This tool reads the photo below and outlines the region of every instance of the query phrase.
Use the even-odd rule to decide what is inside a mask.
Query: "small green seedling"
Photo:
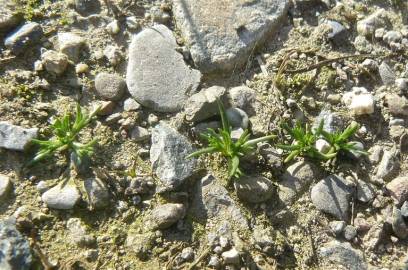
[[[315,146],[316,141],[320,138],[323,127],[323,121],[321,121],[320,125],[315,131],[307,124],[303,127],[298,121],[293,128],[290,128],[286,122],[281,125],[283,129],[287,131],[288,135],[292,138],[292,143],[288,145],[282,144],[277,144],[276,146],[290,153],[288,155],[284,161],[285,163],[290,161],[299,156],[309,157],[313,159],[326,160],[333,158],[336,154],[324,154],[318,151]]]
[[[248,130],[245,130],[238,140],[234,141],[231,137],[231,127],[226,115],[225,109],[222,103],[218,99],[218,106],[221,116],[222,128],[218,129],[218,133],[213,130],[214,129],[209,128],[207,133],[201,133],[200,135],[207,141],[209,146],[207,147],[192,153],[187,158],[197,157],[203,154],[220,152],[227,160],[229,173],[229,178],[236,177],[236,178],[240,177],[243,173],[239,166],[240,162],[240,158],[252,150],[257,143],[275,138],[275,135],[271,135],[249,140],[250,135]]]
[[[94,139],[84,145],[78,141],[78,136],[80,131],[91,123],[99,109],[99,107],[89,114],[83,112],[82,108],[77,103],[75,120],[70,113],[66,113],[63,117],[57,119],[51,126],[53,137],[47,140],[39,140],[35,139],[31,141],[39,146],[39,150],[29,164],[31,165],[53,155],[58,152],[67,152],[69,153],[74,164],[77,168],[81,165],[82,161],[93,153],[93,148],[97,141]]]

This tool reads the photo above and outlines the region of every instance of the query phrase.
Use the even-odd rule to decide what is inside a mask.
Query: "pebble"
[[[234,87],[229,90],[229,96],[231,100],[231,104],[234,108],[235,107],[239,108],[245,111],[250,111],[254,109],[256,100],[256,92],[252,89],[244,85],[240,86]]]
[[[128,98],[124,101],[123,105],[123,109],[126,111],[136,111],[140,109],[141,107],[141,105],[136,101],[132,98]]]
[[[7,122],[0,121],[0,147],[7,148],[5,149],[20,151],[24,151],[30,143],[32,139],[36,139],[38,135],[38,128],[31,128],[27,129],[20,126],[13,125]]]
[[[0,202],[3,206],[4,202],[4,200],[7,198],[11,191],[13,186],[9,176],[3,175],[0,174]]]
[[[336,236],[340,236],[343,232],[346,226],[346,222],[344,221],[331,221],[329,224],[329,226],[331,230]]]
[[[394,206],[393,208],[392,219],[392,228],[396,236],[401,239],[406,239],[408,236],[408,227],[405,221],[404,220],[400,210]]]
[[[347,29],[340,23],[336,21],[332,21],[330,20],[325,23],[329,26],[330,30],[330,31],[328,34],[328,39],[332,41],[335,45],[340,46],[344,44],[347,39]]]
[[[24,52],[28,47],[37,43],[40,41],[43,35],[43,30],[40,24],[33,22],[28,22],[23,25],[10,34],[5,38],[4,43],[5,47],[10,50],[17,55]]]
[[[54,74],[58,75],[56,76],[62,75],[65,71],[68,65],[68,58],[65,54],[61,53],[52,50],[48,50],[43,53],[42,53],[41,57],[43,65],[48,72]]]
[[[376,176],[378,178],[387,180],[393,173],[395,171],[399,164],[394,150],[386,150],[383,155],[381,161],[378,166]]]
[[[386,188],[393,199],[396,205],[400,205],[404,203],[404,202],[408,200],[408,177],[404,176],[401,176],[396,178],[389,182],[386,186]]]
[[[366,181],[358,180],[357,185],[357,200],[361,202],[365,203],[369,202],[373,200],[375,196],[375,192],[374,188],[371,184],[364,182]]]
[[[80,74],[87,73],[89,71],[89,67],[88,65],[83,63],[80,63],[75,66],[75,70],[76,74]]]
[[[226,88],[219,86],[214,86],[204,89],[188,98],[185,108],[186,120],[193,122],[199,122],[207,119],[211,117],[219,114],[219,110],[217,100],[223,100],[226,93]]]
[[[385,42],[390,45],[392,43],[399,43],[401,41],[402,37],[401,33],[397,31],[395,31],[391,30],[393,31],[388,31],[383,37],[384,42]]]
[[[395,83],[396,77],[394,72],[390,66],[384,61],[380,64],[380,65],[378,69],[382,82],[386,85],[392,85]]]
[[[226,110],[226,115],[230,125],[234,128],[238,128],[247,129],[249,124],[249,120],[248,116],[245,111],[242,110],[238,108],[230,108]]]
[[[79,218],[69,218],[66,226],[69,232],[69,239],[75,244],[81,247],[89,246],[93,245],[96,241],[96,239],[92,236],[87,233],[85,226],[84,226]]]
[[[372,14],[370,15],[366,18],[357,22],[357,32],[362,35],[368,37],[372,36],[375,32],[376,29],[384,25],[384,19],[386,11],[383,9],[379,9]]]
[[[98,178],[89,178],[85,180],[84,181],[84,186],[88,196],[89,203],[92,209],[102,209],[106,208],[109,204],[110,200],[110,195],[108,189],[106,185],[103,181]]]
[[[122,58],[121,50],[116,46],[112,45],[107,45],[103,52],[103,53],[106,58],[112,66],[116,66],[121,62]]]
[[[184,262],[185,261],[192,261],[194,258],[194,251],[191,247],[187,247],[183,249],[180,255]]]
[[[231,249],[222,253],[221,255],[225,264],[229,264],[238,265],[240,264],[240,261],[239,252],[234,248]]]
[[[348,226],[345,226],[344,231],[344,236],[346,240],[350,241],[354,239],[357,235],[357,230],[354,226],[350,225],[346,225]]]
[[[257,175],[245,175],[234,181],[234,185],[238,198],[246,202],[253,203],[258,203],[263,202],[271,198],[274,192],[273,183],[268,179],[264,177]]]
[[[15,221],[11,219],[2,219],[0,222],[0,268],[6,270],[27,270],[31,269],[32,258],[29,241],[23,237],[17,229],[15,225]]]
[[[378,66],[379,68],[377,61],[376,61],[372,59],[365,59],[362,63],[361,65],[365,68],[369,70],[370,71],[374,71],[378,70]]]
[[[408,201],[405,201],[401,207],[400,212],[401,210],[401,214],[404,218],[408,218]]]
[[[62,33],[58,33],[58,41],[59,51],[67,56],[69,60],[75,63],[80,59],[81,51],[81,49],[85,47],[86,42],[84,38],[76,34],[68,32],[60,32]]]
[[[397,79],[396,79],[395,83],[398,88],[401,92],[402,93],[408,93],[408,79],[404,78],[399,78]]]
[[[130,138],[136,142],[140,142],[145,141],[149,139],[151,135],[150,132],[146,129],[142,127],[138,126],[137,126],[133,128],[130,134]]]
[[[400,96],[396,94],[387,94],[385,97],[385,101],[391,114],[397,116],[408,116],[408,99],[404,97]]]
[[[341,265],[347,269],[352,270],[362,270],[367,269],[367,265],[365,261],[364,262],[364,257],[362,252],[358,250],[353,248],[349,243],[341,243],[337,241],[333,241],[328,243],[320,249],[320,255],[324,258],[334,263]]]
[[[373,47],[371,43],[363,36],[357,36],[354,40],[353,44],[357,51],[361,53],[371,53],[371,52],[373,49]]]
[[[41,197],[42,201],[46,203],[49,208],[64,210],[68,210],[73,208],[80,198],[79,192],[74,182],[71,180],[66,183],[62,182],[56,186],[43,193]]]
[[[107,25],[105,28],[109,34],[115,35],[119,33],[120,32],[120,28],[119,23],[117,20],[114,20],[108,24]]]
[[[124,94],[126,89],[126,83],[123,79],[123,78],[116,74],[111,74],[103,72],[97,75],[95,79],[95,89],[98,95],[102,98],[106,100],[110,100],[115,101],[120,100]]]
[[[330,175],[316,184],[311,191],[311,199],[316,208],[324,212],[332,215],[337,218],[341,220],[347,220],[349,215],[350,202],[351,196],[353,192],[353,188],[347,185],[345,180],[339,176],[335,175]]]
[[[344,94],[342,99],[344,103],[353,114],[356,115],[372,114],[374,111],[374,106],[375,104],[373,95],[367,91],[367,89],[363,87],[353,87],[351,91]]]
[[[184,217],[186,209],[184,205],[182,204],[167,203],[167,204],[160,205],[153,209],[151,214],[148,218],[148,222],[150,230],[163,229],[168,228]]]
[[[212,268],[219,269],[221,267],[221,263],[220,259],[216,256],[215,257],[214,255],[210,257],[208,264],[209,267],[214,267]]]

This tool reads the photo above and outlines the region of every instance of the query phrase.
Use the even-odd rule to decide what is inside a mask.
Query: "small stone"
[[[97,115],[103,116],[110,115],[112,114],[116,106],[116,103],[112,101],[97,101],[94,106],[95,108],[98,107],[99,107],[99,112],[98,110]]]
[[[86,73],[89,71],[89,67],[88,65],[83,63],[80,63],[75,66],[75,71],[77,74],[81,74]]]
[[[8,196],[11,191],[12,187],[12,183],[9,177],[5,175],[1,175],[0,173],[0,201],[3,206],[4,202],[4,201]]]
[[[389,66],[384,60],[380,65],[378,70],[382,81],[385,85],[392,85],[395,83],[396,77],[394,72],[390,66]]]
[[[363,241],[364,245],[367,249],[371,251],[377,249],[380,244],[384,242],[386,235],[387,235],[385,227],[383,222],[379,222],[381,223],[373,224],[369,230],[365,235]]]
[[[126,18],[126,23],[127,27],[131,30],[138,30],[140,28],[140,24],[139,22],[135,16],[130,16]]]
[[[318,169],[314,164],[307,162],[300,161],[293,164],[287,168],[285,173],[283,174],[279,183],[279,191],[278,189],[279,199],[281,200],[286,204],[291,204],[295,198],[301,195],[308,187],[318,176]]]
[[[379,28],[375,30],[374,37],[378,39],[383,39],[383,38],[385,34],[385,29],[383,28]]]
[[[131,139],[135,141],[136,142],[141,142],[149,139],[151,135],[149,131],[143,127],[137,126],[133,128],[130,135]]]
[[[343,232],[346,226],[346,222],[344,221],[333,221],[329,223],[329,226],[331,230],[336,236],[340,236]]]
[[[214,86],[209,88],[201,90],[200,92],[193,95],[187,100],[185,108],[186,118],[187,121],[196,122],[202,121],[219,114],[219,112],[217,100],[222,100],[226,93],[225,88],[220,86]]]
[[[191,247],[187,247],[183,249],[180,255],[184,262],[185,261],[192,261],[194,258],[194,251]]]
[[[190,94],[195,92],[200,82],[201,76],[200,72],[187,66],[182,55],[175,50],[177,43],[172,31],[163,25],[156,25],[151,28],[147,28],[134,36],[129,48],[129,59],[126,78],[129,91],[132,96],[141,104],[156,111],[165,112],[176,112],[181,110]]]
[[[399,163],[398,162],[395,151],[393,150],[386,150],[383,155],[380,163],[379,163],[376,175],[377,178],[383,179],[387,180],[393,173],[397,168]]]
[[[408,116],[408,99],[404,97],[402,97],[396,94],[387,94],[385,97],[385,101],[391,114],[393,115],[400,116]]]
[[[27,270],[31,269],[32,258],[29,241],[22,236],[15,226],[15,222],[10,219],[2,219],[0,222],[0,268],[6,270]]]
[[[209,267],[214,267],[212,268],[219,269],[221,267],[221,263],[219,258],[216,256],[211,256],[209,261],[208,264]]]
[[[408,91],[408,79],[404,78],[400,78],[396,79],[395,83],[398,88],[401,92],[402,93],[407,93]]]
[[[110,199],[110,197],[108,189],[106,185],[103,181],[98,178],[89,178],[84,181],[84,186],[88,196],[89,202],[90,205],[92,209],[102,209],[109,205]]]
[[[363,36],[357,36],[354,40],[353,44],[356,50],[361,53],[370,53],[373,49],[373,47],[369,41]]]
[[[161,190],[171,190],[176,188],[183,183],[186,178],[190,177],[193,173],[196,161],[194,158],[190,159],[186,159],[187,155],[193,152],[193,148],[188,139],[163,122],[161,122],[152,129],[152,145],[150,151],[150,159],[153,170],[159,178],[163,186]]]
[[[108,45],[104,50],[103,53],[106,58],[112,66],[116,66],[121,62],[122,58],[121,50],[116,46],[112,45]]]
[[[120,28],[119,23],[117,20],[114,20],[108,24],[107,25],[105,28],[107,31],[109,33],[113,35],[118,34],[120,32]]]
[[[121,99],[126,89],[126,84],[122,77],[116,74],[111,74],[103,72],[97,75],[95,79],[95,89],[99,96],[104,99],[116,101]]]
[[[274,192],[273,183],[268,179],[264,177],[256,175],[248,176],[244,175],[234,181],[234,186],[238,196],[241,200],[252,203],[258,203],[263,202],[271,198]]]
[[[239,108],[245,111],[250,111],[254,109],[254,104],[256,100],[256,92],[252,89],[244,85],[242,86],[234,87],[229,90],[229,95],[231,99],[231,106]]]
[[[67,56],[69,60],[74,62],[75,64],[80,58],[81,50],[85,45],[85,38],[82,37],[76,34],[67,32],[62,32],[64,33],[58,33],[58,41],[59,51]]]
[[[88,15],[99,13],[100,9],[101,9],[101,5],[99,1],[100,0],[74,0],[75,8],[76,11],[83,16],[90,16]]]
[[[366,181],[358,180],[357,185],[357,200],[359,200],[361,202],[366,203],[373,200],[375,196],[375,192],[374,188],[371,184],[364,182]]]
[[[330,261],[341,265],[350,270],[363,270],[367,269],[367,265],[365,261],[364,262],[364,257],[362,252],[358,250],[353,248],[349,243],[340,243],[335,241],[327,244],[322,248],[320,250],[320,255],[324,258]]]
[[[390,45],[392,43],[399,43],[401,41],[402,37],[401,33],[397,31],[388,31],[383,37],[384,42],[385,42]]]
[[[149,228],[152,230],[159,229],[165,229],[171,226],[184,217],[186,210],[184,204],[178,204],[169,203],[160,205],[153,209],[151,215],[148,219],[149,224],[150,224]]]
[[[402,206],[400,210],[401,212],[401,214],[404,218],[408,218],[408,201],[405,201]]]
[[[352,91],[344,94],[342,99],[345,104],[352,113],[356,115],[372,114],[374,111],[374,104],[375,104],[373,95],[367,91],[368,90],[363,87],[353,87]]]
[[[84,226],[79,218],[70,218],[67,222],[67,228],[69,232],[69,239],[75,244],[81,247],[89,246],[93,245],[96,241],[96,239],[92,236],[87,233],[85,226]]]
[[[376,29],[384,25],[385,24],[384,19],[386,11],[384,9],[380,9],[370,15],[366,18],[357,22],[357,32],[362,35],[368,37],[372,36],[375,32]]]
[[[332,215],[337,218],[343,220],[347,220],[349,215],[350,202],[351,196],[353,192],[353,188],[347,185],[344,179],[336,175],[330,175],[316,184],[312,189],[311,194],[311,198],[313,203],[319,210]]]
[[[31,128],[27,129],[19,126],[13,125],[7,122],[0,121],[0,147],[2,147],[10,150],[23,151],[30,143],[32,139],[36,139],[38,135],[38,128]]]
[[[377,61],[376,61],[372,59],[365,59],[362,63],[361,65],[365,68],[369,70],[370,71],[374,71],[378,70],[378,65]]]
[[[339,131],[343,129],[344,124],[343,120],[339,114],[328,110],[322,110],[316,118],[314,122],[313,123],[313,129],[317,129],[322,121],[323,121],[323,130],[330,133],[338,132]]]
[[[221,248],[225,249],[225,248],[229,247],[229,240],[228,238],[224,236],[220,236],[219,241]]]
[[[141,107],[141,105],[136,101],[132,98],[129,98],[124,101],[123,108],[126,111],[136,111],[140,109]]]
[[[4,43],[7,49],[11,50],[15,54],[17,55],[23,52],[30,46],[40,41],[43,35],[43,30],[40,24],[33,22],[28,22],[17,29],[6,37]]]
[[[317,139],[315,143],[315,147],[320,153],[325,154],[331,149],[331,146],[326,140],[322,139]]]
[[[344,228],[344,236],[346,240],[350,241],[354,239],[357,235],[357,230],[354,226],[348,225]]]
[[[402,239],[406,239],[408,236],[408,227],[404,220],[400,210],[394,206],[393,208],[392,219],[392,227],[395,234],[398,238]]]
[[[404,203],[404,202],[408,200],[408,177],[401,176],[394,179],[386,185],[386,188],[391,196],[394,200],[395,204],[400,205]]]
[[[332,41],[335,45],[340,46],[344,44],[347,39],[347,30],[341,23],[334,21],[329,20],[326,24],[328,25],[330,30],[328,34],[328,39]]]
[[[43,193],[41,198],[43,202],[45,202],[49,208],[64,210],[68,210],[73,208],[80,198],[79,192],[72,180],[67,183],[62,182],[56,186]]]
[[[52,50],[47,50],[49,51],[44,52],[41,56],[42,61],[45,68],[49,73],[54,73],[52,74],[60,75],[64,73],[68,65],[68,58],[65,54],[57,52]]]
[[[383,147],[382,147],[378,145],[374,145],[373,147],[369,149],[369,160],[374,164],[375,164],[379,163],[383,154]]]
[[[228,251],[223,252],[221,256],[222,256],[224,263],[227,264],[239,265],[240,263],[240,259],[238,251],[234,248],[233,248]]]
[[[147,233],[139,234],[129,233],[126,239],[125,246],[135,252],[137,257],[142,260],[146,260],[154,246],[154,241],[155,237],[154,233],[150,232],[145,232]]]
[[[226,110],[226,115],[230,125],[234,128],[238,128],[247,129],[248,127],[249,122],[248,115],[242,110],[238,108],[230,108]]]

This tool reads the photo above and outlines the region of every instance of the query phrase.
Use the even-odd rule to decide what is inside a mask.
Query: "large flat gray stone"
[[[235,67],[245,63],[254,46],[259,46],[272,34],[278,30],[286,16],[289,5],[289,1],[285,0],[173,0],[173,9],[177,24],[180,29],[185,40],[189,46],[193,60],[202,72],[208,73],[217,70],[231,70]]]
[[[127,70],[127,84],[130,94],[142,105],[157,111],[164,112],[176,112],[181,110],[187,98],[194,93],[200,82],[201,74],[198,70],[191,69],[184,61],[183,56],[175,50],[177,46],[176,40],[172,32],[165,25],[155,25],[154,27],[145,29],[133,37],[129,49],[129,60]]]
[[[27,145],[32,141],[30,140],[37,138],[38,134],[38,128],[33,128],[27,129],[19,126],[13,125],[7,122],[1,121],[0,124],[0,147],[2,147],[11,150],[23,151]]]

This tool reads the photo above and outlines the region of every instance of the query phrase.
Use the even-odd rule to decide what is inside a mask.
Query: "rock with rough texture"
[[[342,99],[344,103],[353,114],[358,115],[372,114],[374,112],[374,108],[375,104],[373,95],[367,91],[367,89],[363,87],[353,87],[351,91],[344,94]]]
[[[188,139],[163,122],[160,122],[152,131],[152,145],[150,151],[150,162],[151,160],[153,170],[159,178],[162,184],[162,191],[167,190],[172,190],[176,188],[184,182],[184,180],[192,175],[196,162],[195,158],[187,159],[186,157],[193,152],[192,146]]]
[[[33,22],[28,22],[17,29],[6,37],[4,43],[7,49],[11,50],[15,54],[17,55],[23,52],[30,46],[40,41],[43,35],[43,30],[40,24]]]
[[[226,93],[225,88],[220,86],[213,86],[206,89],[201,90],[200,92],[193,95],[187,100],[185,108],[186,118],[187,121],[196,122],[202,121],[219,114],[217,99],[222,100]]]
[[[402,176],[394,179],[386,185],[386,188],[396,204],[399,205],[403,204],[404,202],[408,200],[408,177],[406,176]]]
[[[350,225],[347,225],[344,229],[344,238],[349,241],[353,240],[357,235],[357,230],[354,226]]]
[[[67,222],[67,228],[69,232],[69,239],[75,244],[81,247],[90,246],[95,243],[95,237],[87,233],[86,227],[84,226],[79,218],[70,218]]]
[[[82,37],[76,34],[67,32],[62,32],[64,33],[58,33],[58,42],[59,50],[60,52],[66,54],[70,61],[77,62],[79,61],[81,50],[85,44],[85,39]]]
[[[364,259],[363,253],[359,250],[355,249],[348,243],[342,243],[335,241],[327,244],[322,248],[320,250],[320,256],[332,262],[333,263],[338,264],[350,270],[363,270],[367,269],[367,265]]]
[[[129,98],[124,101],[123,108],[126,111],[136,111],[140,109],[141,107],[141,105],[136,101],[132,98]]]
[[[130,135],[131,139],[137,142],[139,142],[147,140],[150,138],[150,134],[148,130],[142,127],[138,126],[137,126],[133,128]]]
[[[274,191],[273,183],[268,179],[264,177],[257,175],[248,175],[250,176],[245,175],[234,181],[234,185],[237,195],[241,200],[252,203],[259,203],[268,200],[273,195]]]
[[[89,178],[84,181],[84,186],[88,196],[89,203],[92,209],[102,209],[109,205],[110,199],[110,197],[108,189],[106,185],[103,181],[98,178]]]
[[[0,269],[9,270],[27,270],[31,269],[32,259],[29,242],[24,238],[17,229],[13,220],[9,219],[4,219],[0,221]]]
[[[54,74],[59,75],[63,74],[66,69],[68,65],[68,58],[65,54],[57,52],[52,50],[48,50],[41,55],[41,57],[43,65],[48,72]]]
[[[326,132],[333,133],[343,129],[344,124],[343,120],[339,114],[328,110],[322,110],[316,118],[313,124],[313,128],[316,129],[318,128],[322,120],[323,122],[323,128]]]
[[[99,96],[104,99],[109,100],[116,101],[121,99],[126,90],[126,83],[123,78],[116,74],[111,74],[103,72],[101,72],[96,76],[95,81],[95,89]]]
[[[384,221],[379,223],[373,224],[366,234],[365,235],[363,241],[364,245],[367,249],[371,251],[374,250],[380,246],[385,240],[387,235],[387,231],[384,225]]]
[[[221,255],[225,264],[229,264],[238,265],[240,264],[240,261],[239,252],[234,248],[231,249],[222,253]]]
[[[155,236],[154,232],[144,232],[146,233],[139,234],[133,233],[129,233],[126,239],[125,246],[135,252],[137,257],[142,260],[146,260],[151,250],[154,246],[154,242]]]
[[[336,175],[330,175],[316,184],[311,191],[311,199],[316,208],[326,213],[330,214],[339,219],[347,221],[349,215],[350,201],[353,192],[353,188],[347,185],[344,179]]]
[[[200,70],[207,73],[217,70],[227,71],[246,63],[249,55],[255,46],[261,45],[264,40],[279,29],[287,13],[290,1],[282,0],[238,1],[229,0],[225,1],[211,0],[175,0],[173,3],[173,10],[176,22],[189,46],[193,60]]]
[[[249,120],[248,116],[245,111],[242,110],[238,108],[230,108],[226,110],[226,115],[230,125],[234,128],[238,128],[247,129],[249,124]]]
[[[181,110],[185,102],[190,95],[195,92],[200,82],[201,74],[199,71],[189,68],[184,61],[183,56],[174,49],[178,46],[172,32],[165,25],[156,25],[142,31],[133,37],[132,41],[129,48],[129,60],[127,70],[127,84],[130,94],[142,105],[157,111],[164,112],[176,112]]]
[[[148,218],[148,222],[149,226],[148,227],[152,230],[161,229],[165,229],[171,226],[184,217],[186,210],[184,205],[182,204],[167,203],[167,204],[160,205],[153,209],[151,214]]]
[[[378,69],[382,82],[386,85],[391,85],[395,83],[396,77],[394,72],[390,66],[385,62],[383,61],[380,65]]]
[[[3,202],[3,200],[5,200],[9,194],[12,188],[12,183],[9,177],[5,175],[1,175],[0,173],[0,204],[4,203]]]
[[[99,0],[74,0],[75,8],[76,11],[83,16],[87,16],[93,14],[99,13],[101,8],[101,5]]]
[[[63,182],[52,188],[42,194],[42,201],[46,203],[49,208],[64,210],[72,209],[79,200],[80,198],[80,194],[75,184],[72,180],[71,180],[66,183]]]
[[[408,227],[402,215],[400,210],[394,206],[392,216],[392,228],[396,236],[401,239],[406,239],[408,236]]]
[[[383,155],[380,163],[379,163],[376,175],[377,178],[388,180],[393,173],[396,169],[398,165],[398,162],[396,154],[394,150],[386,150]]]
[[[23,151],[29,144],[31,140],[37,138],[38,134],[38,128],[31,128],[27,129],[19,126],[13,125],[7,122],[0,121],[0,147],[2,147],[11,150]]]
[[[255,106],[256,98],[256,92],[252,89],[244,85],[240,86],[234,87],[229,90],[229,95],[232,107],[237,107],[245,111],[249,114],[253,114],[255,109],[254,106]]]
[[[328,33],[328,39],[332,41],[335,45],[340,46],[344,44],[347,40],[347,29],[340,23],[336,21],[329,20],[326,24],[330,30]]]
[[[401,207],[401,209],[400,210],[403,217],[408,218],[408,201],[405,201]]]
[[[400,96],[396,94],[389,94],[385,96],[385,101],[391,114],[398,116],[408,116],[408,99],[404,97]]]
[[[344,231],[344,230],[346,227],[346,222],[344,221],[333,221],[329,223],[329,226],[331,230],[336,236],[340,236]]]
[[[360,180],[358,180],[357,185],[357,200],[359,200],[361,202],[366,203],[373,200],[375,196],[375,191],[374,186],[364,181]]]
[[[289,204],[293,203],[294,199],[307,189],[310,184],[318,177],[318,172],[317,168],[314,164],[307,162],[300,161],[295,163],[288,167],[284,174],[283,174],[279,183],[279,189],[278,193],[279,197],[285,204]]]
[[[376,29],[384,25],[385,23],[384,19],[386,15],[386,13],[384,9],[380,9],[370,15],[366,18],[357,22],[357,32],[362,35],[368,37],[372,36],[375,32]]]
[[[8,31],[18,25],[21,20],[21,16],[19,16],[13,12],[15,8],[16,3],[10,3],[10,1],[6,0],[0,0],[0,33],[3,33]]]

